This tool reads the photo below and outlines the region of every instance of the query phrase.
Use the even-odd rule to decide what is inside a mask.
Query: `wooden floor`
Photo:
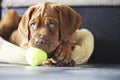
[[[73,67],[45,67],[41,66],[37,67],[22,65],[5,64],[0,64],[0,80],[120,80],[120,65],[84,65]]]

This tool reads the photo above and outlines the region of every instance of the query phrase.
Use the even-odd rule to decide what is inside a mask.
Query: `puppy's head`
[[[70,37],[75,31],[79,26],[81,22],[81,18],[79,14],[77,13],[72,9],[70,7],[59,4],[47,2],[34,6],[31,6],[25,13],[22,18],[18,28],[19,32],[27,39],[30,46],[32,46],[40,48],[44,50],[48,53],[49,53],[55,50],[61,43],[61,41],[65,41],[69,40]]]

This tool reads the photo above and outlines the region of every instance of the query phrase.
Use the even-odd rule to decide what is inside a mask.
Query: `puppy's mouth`
[[[29,44],[30,46],[39,48],[43,50],[49,54],[53,54],[57,47],[58,47],[59,43],[59,42],[55,40],[53,41],[47,38],[34,38],[36,39],[31,39],[29,42]]]

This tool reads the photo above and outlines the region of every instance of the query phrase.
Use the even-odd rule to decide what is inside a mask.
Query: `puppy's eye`
[[[31,25],[31,28],[36,29],[36,23],[31,23],[30,27]]]
[[[49,25],[50,30],[51,29],[54,29],[55,27],[55,23],[53,22],[52,21]]]

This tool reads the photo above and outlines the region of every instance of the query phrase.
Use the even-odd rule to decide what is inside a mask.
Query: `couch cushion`
[[[90,5],[88,6],[92,5],[96,5],[94,6],[99,5],[120,5],[120,0],[45,0],[46,1],[57,2],[55,3],[60,3],[72,6],[81,6]],[[45,1],[43,0],[3,0],[2,5],[2,7],[15,7],[24,6],[28,6],[37,4],[41,2],[43,2]]]

